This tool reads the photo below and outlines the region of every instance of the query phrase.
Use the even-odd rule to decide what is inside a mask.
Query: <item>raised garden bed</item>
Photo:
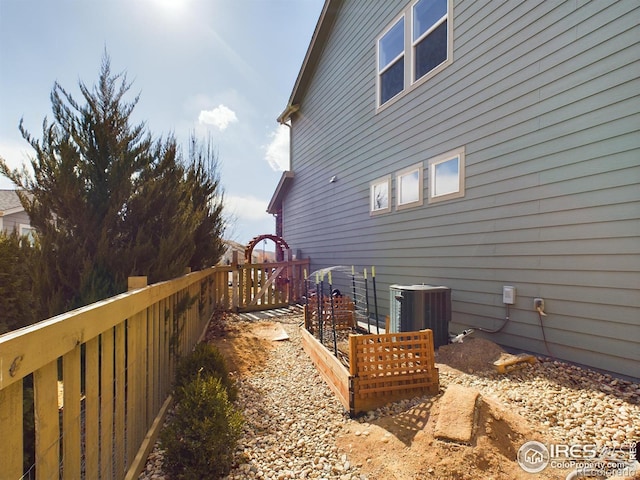
[[[411,332],[376,334],[358,334],[355,329],[348,337],[348,352],[335,352],[328,349],[305,328],[301,328],[302,345],[323,378],[345,408],[352,416],[375,409],[392,402],[426,394],[437,394],[439,390],[438,370],[435,366],[433,335],[431,329]],[[305,313],[305,326],[313,324]],[[341,359],[347,359],[347,367]]]

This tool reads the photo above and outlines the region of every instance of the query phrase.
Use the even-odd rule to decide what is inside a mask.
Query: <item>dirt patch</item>
[[[468,373],[476,373],[494,369],[493,363],[506,355],[506,352],[496,344],[488,340],[481,338],[465,339],[463,343],[459,343],[444,345],[439,347],[436,353],[436,362],[448,365],[452,368]]]
[[[404,412],[374,420],[370,423],[349,423],[344,434],[337,439],[338,448],[345,451],[353,462],[372,479],[404,480],[409,479],[466,479],[489,478],[496,480],[531,480],[532,476],[522,470],[516,462],[517,450],[524,442],[534,439],[542,440],[523,418],[510,412],[493,400],[479,397],[477,404],[476,430],[471,442],[467,444],[443,441],[435,439],[435,432],[442,405],[441,396],[421,403]],[[538,474],[536,478],[548,480],[560,478],[560,470]]]
[[[228,313],[220,313],[213,318],[205,335],[205,341],[216,346],[226,359],[228,369],[232,376],[246,376],[260,370],[268,359],[272,350],[277,347],[278,342],[273,339],[283,330],[280,324],[272,322],[249,322],[236,319],[231,320]]]

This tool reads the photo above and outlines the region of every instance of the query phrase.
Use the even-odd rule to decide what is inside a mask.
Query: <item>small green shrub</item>
[[[192,382],[180,388],[180,400],[177,404],[171,422],[160,432],[160,442],[165,450],[164,461],[164,471],[173,478],[181,480],[200,480],[204,478],[219,478],[228,473],[232,465],[235,448],[242,433],[243,417],[228,399],[227,392],[219,379],[211,376],[198,376]]]
[[[203,377],[211,376],[219,379],[223,386],[226,388],[228,397],[230,401],[236,401],[238,392],[234,382],[230,377],[224,357],[215,346],[207,343],[199,343],[193,351],[178,362],[176,372],[175,391],[176,401],[180,402],[181,389],[195,380],[200,375]]]

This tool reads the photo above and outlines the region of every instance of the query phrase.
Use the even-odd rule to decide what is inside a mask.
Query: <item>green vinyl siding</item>
[[[434,284],[452,288],[454,333],[471,326],[494,329],[501,325],[506,310],[502,300],[502,285],[516,286],[516,302],[510,309],[510,321],[501,333],[487,337],[503,345],[552,356],[640,378],[640,56],[640,4],[633,0],[612,2],[552,1],[505,2],[457,0],[453,2],[453,62],[382,109],[376,111],[377,39],[408,5],[407,1],[353,1],[329,2],[337,10],[334,21],[322,30],[313,63],[307,66],[295,101],[301,108],[292,120],[292,168],[296,176],[283,202],[284,237],[291,247],[312,260],[312,269],[335,265],[376,266],[380,315],[389,313],[389,285]],[[421,162],[424,176],[423,195],[427,198],[429,183],[428,159],[465,147],[465,190],[463,198],[397,210],[396,174]],[[392,175],[391,212],[370,216],[369,182],[388,175]],[[531,306],[535,297],[544,297],[548,316],[541,320]]]

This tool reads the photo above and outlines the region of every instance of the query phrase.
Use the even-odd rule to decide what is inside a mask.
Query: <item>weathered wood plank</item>
[[[36,438],[36,449],[35,456],[37,468],[36,475],[36,480],[59,479],[59,459],[60,437],[58,403],[57,361],[53,360],[34,372],[34,402]]]
[[[63,474],[65,478],[81,478],[81,465],[80,406],[81,397],[80,372],[80,344],[74,349],[63,356],[63,396],[64,400],[63,413],[63,439],[62,443],[63,451]]]
[[[301,331],[302,344],[304,349],[312,360],[321,375],[329,387],[335,394],[346,410],[350,411],[352,406],[350,401],[349,382],[350,377],[349,372],[339,360],[328,352],[325,347],[316,340],[306,329],[302,328]]]
[[[4,445],[2,456],[2,475],[8,478],[18,479],[22,477],[23,467],[23,385],[22,380],[14,383],[6,389],[0,390],[0,436]]]
[[[149,315],[149,320],[147,326],[147,357],[148,361],[147,372],[147,425],[153,422],[153,415],[158,411],[160,404],[157,379],[158,365],[159,338],[158,331],[159,326],[158,321],[158,309],[156,304],[150,308]]]
[[[127,380],[126,385],[125,419],[126,429],[126,456],[127,460],[133,458],[137,447],[139,414],[139,376],[138,371],[140,367],[140,355],[139,346],[140,334],[139,330],[140,320],[140,313],[127,320],[126,339],[127,349],[126,364],[125,364]]]
[[[115,387],[114,410],[114,450],[115,478],[121,478],[126,470],[125,457],[125,425],[126,405],[125,390],[126,376],[125,331],[125,323],[116,326],[115,331]]]
[[[110,479],[114,478],[113,466],[114,442],[113,428],[114,412],[114,396],[115,374],[114,366],[115,344],[115,335],[114,328],[110,328],[101,334],[101,356],[102,360],[100,366],[101,373],[100,420],[100,460],[99,464],[100,474],[100,478],[106,479]]]
[[[160,368],[162,372],[170,372],[169,363],[169,337],[167,313],[168,300],[163,300],[160,304],[159,309],[160,321],[160,347],[159,356]],[[160,396],[164,397],[168,392],[169,388],[169,375],[163,375],[158,378]]]
[[[85,418],[86,438],[93,439],[99,439],[99,381],[100,377],[99,366],[99,343],[98,338],[94,338],[86,343],[85,358]],[[85,452],[85,478],[99,478],[99,448],[91,448],[88,443]]]

